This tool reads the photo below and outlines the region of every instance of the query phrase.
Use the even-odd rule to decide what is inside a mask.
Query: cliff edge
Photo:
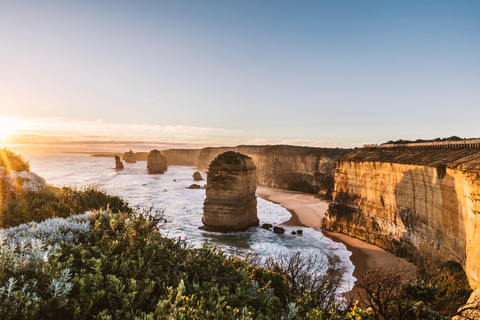
[[[473,289],[480,286],[480,150],[476,148],[443,149],[397,148],[393,149],[371,148],[363,148],[341,157],[337,163],[333,201],[322,223],[323,228],[349,235],[379,246],[398,255],[408,258],[419,265],[432,269],[449,260],[459,262],[464,269]]]

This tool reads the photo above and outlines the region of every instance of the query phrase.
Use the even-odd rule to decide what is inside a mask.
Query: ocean
[[[221,233],[200,230],[205,193],[205,189],[186,189],[194,183],[204,186],[206,181],[194,181],[192,176],[197,168],[182,166],[170,166],[164,174],[147,174],[146,161],[140,161],[134,164],[124,163],[125,169],[116,171],[114,158],[94,157],[82,154],[25,154],[24,158],[29,161],[32,171],[44,178],[49,184],[61,187],[66,186],[81,188],[89,186],[96,186],[107,193],[120,196],[132,206],[162,210],[167,221],[161,231],[167,237],[180,238],[194,247],[211,246],[216,245],[230,255],[243,256],[254,253],[265,256],[299,251],[303,254],[315,254],[320,258],[318,262],[325,270],[333,263],[343,272],[342,284],[339,293],[349,291],[353,286],[355,279],[352,274],[354,267],[349,258],[351,254],[343,244],[335,242],[323,236],[320,230],[308,227],[281,225],[287,231],[282,236],[256,226],[244,232]],[[291,213],[281,206],[257,197],[257,209],[260,225],[267,223],[274,225],[280,225],[290,219]],[[303,235],[292,235],[291,231],[302,230]],[[206,179],[206,174],[202,171],[202,176]]]

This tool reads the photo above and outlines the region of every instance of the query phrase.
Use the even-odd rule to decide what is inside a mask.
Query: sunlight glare
[[[18,123],[17,118],[1,116],[0,114],[0,141],[4,141],[8,138],[10,134],[14,133],[15,131],[18,127]]]

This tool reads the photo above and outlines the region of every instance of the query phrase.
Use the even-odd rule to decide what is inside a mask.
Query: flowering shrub
[[[87,237],[88,233],[91,229],[91,225],[89,219],[91,219],[98,213],[90,212],[86,212],[88,213],[76,215],[66,218],[51,218],[41,222],[31,222],[7,229],[0,229],[0,239],[4,244],[8,244],[12,243],[19,244],[23,242],[29,242],[34,239],[37,239],[46,244],[56,244],[63,241],[69,243],[77,242],[83,237]]]

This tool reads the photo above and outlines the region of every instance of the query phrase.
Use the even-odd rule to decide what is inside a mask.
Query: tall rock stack
[[[136,163],[136,160],[135,155],[131,149],[129,152],[124,153],[123,158],[123,160],[127,163]]]
[[[124,169],[124,166],[118,155],[115,155],[115,161],[116,169]]]
[[[167,161],[165,157],[161,154],[161,152],[155,149],[150,152],[148,156],[147,165],[147,169],[148,173],[152,174],[163,173],[167,170]]]
[[[259,220],[257,217],[257,202],[255,194],[256,188],[256,167],[251,158],[245,155],[236,152],[228,151],[217,156],[211,163],[207,174],[206,197],[202,219],[204,225],[204,229],[214,231],[241,231],[253,226],[258,226]]]

